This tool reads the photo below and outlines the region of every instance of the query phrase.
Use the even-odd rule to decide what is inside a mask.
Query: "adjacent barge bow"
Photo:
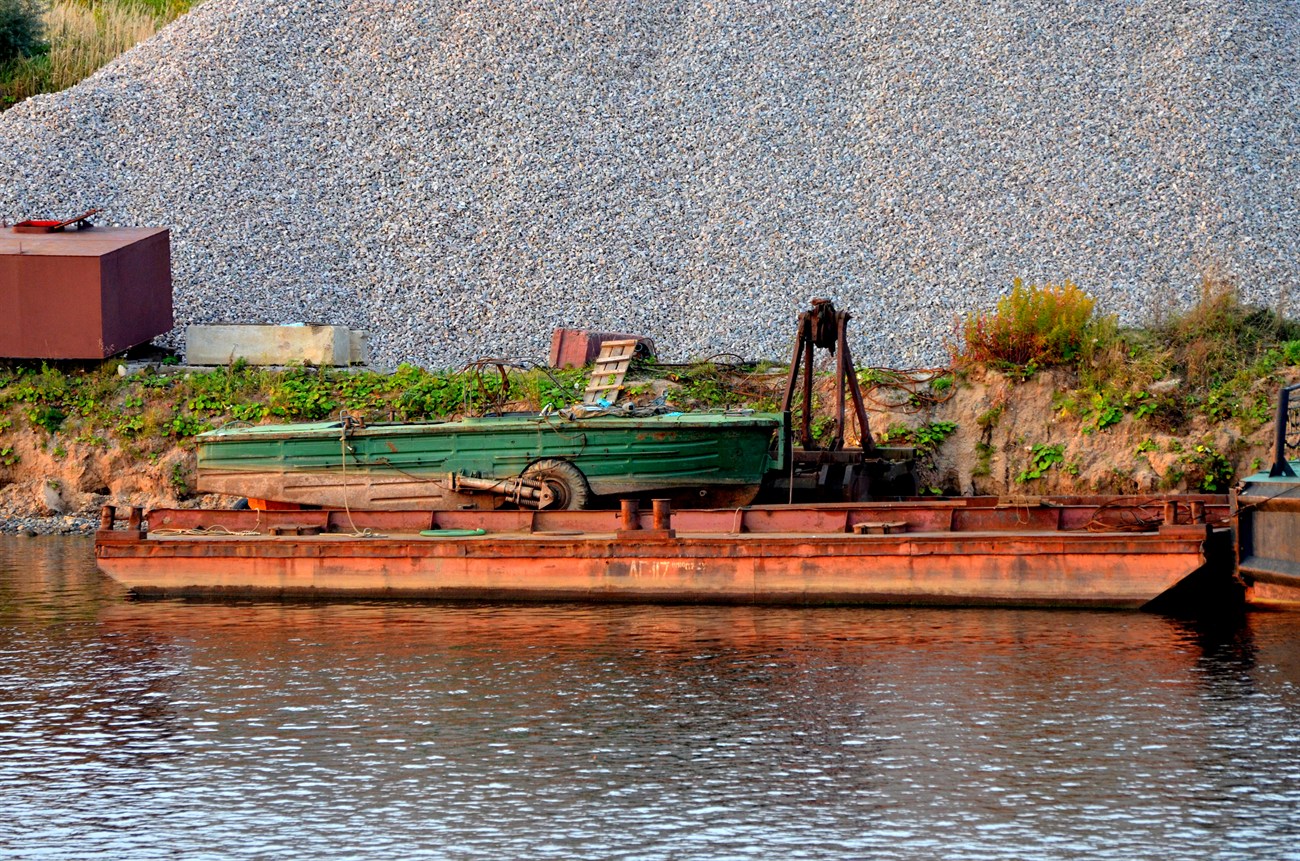
[[[1291,394],[1300,391],[1298,384],[1285,387],[1280,391],[1275,426],[1275,458],[1270,470],[1246,477],[1234,491],[1232,502],[1238,540],[1238,572],[1247,587],[1247,599],[1255,606],[1300,606],[1300,479],[1297,475],[1300,464],[1292,455],[1300,448],[1300,404],[1292,404]]]

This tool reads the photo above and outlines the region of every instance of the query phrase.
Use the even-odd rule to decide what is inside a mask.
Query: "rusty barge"
[[[1232,506],[1238,540],[1237,551],[1238,576],[1247,586],[1251,604],[1263,607],[1300,607],[1300,460],[1295,458],[1300,449],[1300,403],[1291,398],[1300,390],[1300,383],[1280,389],[1275,422],[1274,460],[1269,469],[1244,478],[1232,492]]]
[[[252,597],[302,599],[435,599],[828,605],[901,604],[1219,610],[1242,601],[1243,589],[1233,573],[1231,531],[1218,525],[1228,514],[1226,497],[1205,497],[1154,500],[1048,499],[1015,502],[991,499],[759,506],[734,509],[674,511],[661,499],[648,512],[626,499],[620,511],[518,510],[474,511],[297,511],[135,510],[124,524],[107,508],[94,547],[100,568],[142,597]]]

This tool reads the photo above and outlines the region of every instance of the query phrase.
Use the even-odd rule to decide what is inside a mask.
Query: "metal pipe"
[[[522,478],[496,479],[486,479],[469,477],[450,472],[448,484],[452,492],[461,492],[466,490],[486,492],[510,497],[521,502],[528,502],[539,508],[547,507],[554,499],[554,494],[542,483]]]

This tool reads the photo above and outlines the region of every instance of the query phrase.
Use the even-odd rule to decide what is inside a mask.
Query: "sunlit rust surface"
[[[288,597],[373,597],[797,604],[918,604],[1140,608],[1169,593],[1213,602],[1241,598],[1232,573],[1230,532],[1204,523],[1173,523],[1134,532],[1107,525],[1098,504],[972,505],[956,502],[807,506],[675,512],[671,531],[655,530],[650,512],[640,515],[640,529],[622,529],[617,511],[475,511],[453,512],[230,511],[158,510],[148,515],[149,532],[101,530],[95,546],[100,568],[141,595],[219,595],[272,594]],[[436,531],[473,529],[485,534],[439,536]],[[1209,500],[1207,520],[1219,517],[1219,501]],[[865,534],[863,527],[887,525],[887,534]]]
[[[1296,497],[1298,483],[1282,479],[1275,483],[1247,483],[1245,491],[1236,496],[1237,563],[1239,576],[1245,584],[1248,603],[1255,607],[1290,609],[1300,608],[1300,498]]]

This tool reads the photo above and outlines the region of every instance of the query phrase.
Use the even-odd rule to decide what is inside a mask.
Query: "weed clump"
[[[1068,280],[1062,285],[1025,286],[1018,277],[1010,294],[1002,298],[993,312],[981,311],[970,314],[960,324],[963,343],[953,351],[954,363],[960,365],[979,363],[999,368],[1027,378],[1041,367],[1073,363],[1087,349],[1103,324],[1093,319],[1095,300]]]
[[[1202,281],[1200,301],[1186,312],[1174,315],[1154,326],[1153,333],[1157,339],[1167,344],[1174,354],[1173,370],[1183,376],[1191,386],[1211,388],[1227,381],[1247,362],[1253,361],[1270,349],[1300,340],[1300,323],[1286,320],[1270,309],[1249,307],[1241,302],[1237,288],[1229,281],[1208,277]]]
[[[580,398],[579,371],[531,371],[499,376],[468,369],[462,372],[432,371],[404,365],[391,375],[299,367],[276,370],[253,368],[240,360],[224,368],[178,374],[143,372],[126,377],[118,377],[116,360],[93,369],[61,368],[20,363],[0,372],[0,450],[9,446],[2,432],[18,421],[25,426],[40,428],[47,434],[80,432],[79,439],[107,447],[111,441],[156,447],[171,439],[187,445],[193,436],[228,422],[315,421],[338,415],[341,410],[370,419],[439,419],[473,412],[504,411],[517,404],[531,409],[565,406]]]

